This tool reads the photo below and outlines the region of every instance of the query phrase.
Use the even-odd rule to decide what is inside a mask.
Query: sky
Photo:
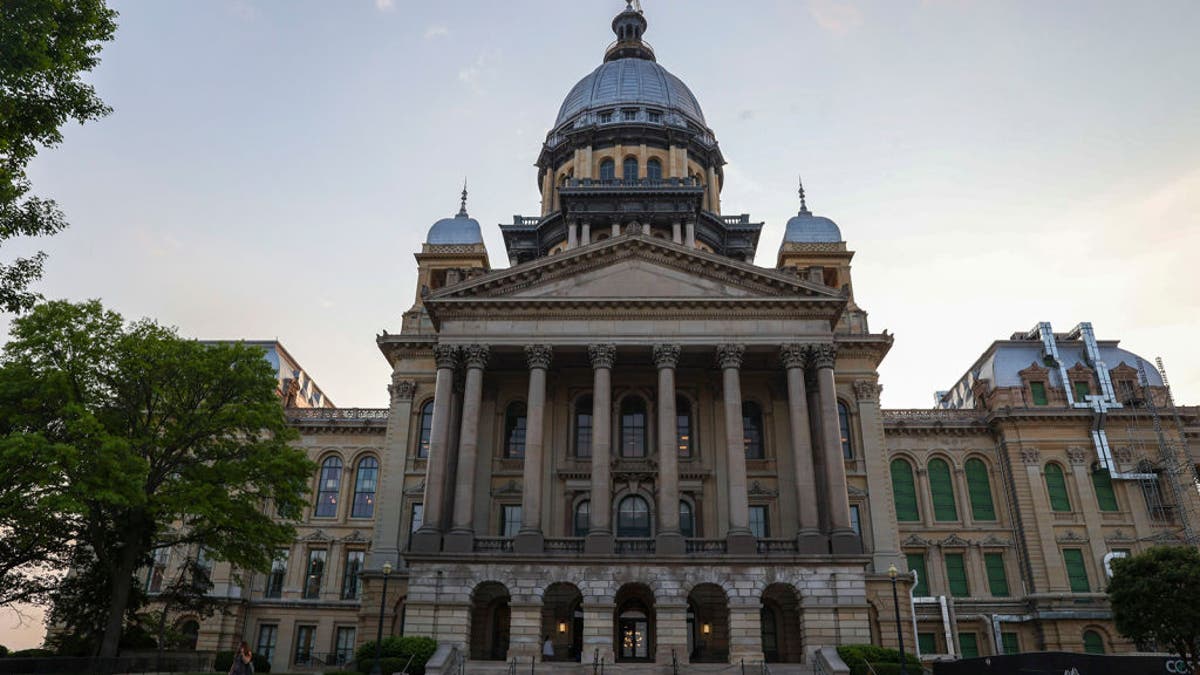
[[[694,91],[727,159],[722,210],[765,222],[756,263],[772,267],[785,223],[797,211],[796,176],[803,175],[811,211],[835,219],[852,251],[855,298],[869,312],[871,329],[896,335],[880,371],[885,408],[930,407],[934,391],[952,386],[991,342],[1048,320],[1061,332],[1082,321],[1145,358],[1163,357],[1177,401],[1199,404],[1200,253],[1200,2],[909,0],[642,0],[658,60]],[[534,162],[566,92],[601,62],[620,0],[411,1],[407,0],[111,0],[120,15],[118,32],[90,79],[114,113],[101,121],[67,127],[63,145],[42,152],[30,169],[36,194],[58,200],[72,226],[54,238],[8,247],[7,255],[41,248],[51,255],[39,290],[48,298],[99,299],[128,318],[152,317],[197,338],[279,339],[338,406],[385,407],[389,368],[373,342],[380,330],[397,331],[415,296],[415,253],[434,220],[455,214],[464,176],[470,185],[469,212],[482,223],[493,266],[508,264],[497,224],[540,212]],[[42,626],[2,615],[0,642],[12,647],[39,643]]]

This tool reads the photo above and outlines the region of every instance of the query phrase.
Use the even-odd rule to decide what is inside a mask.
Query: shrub
[[[52,650],[40,648],[30,648],[9,653],[9,657],[48,657],[57,655]]]
[[[7,647],[3,645],[0,645],[0,658],[7,656],[9,653],[9,651]]]
[[[332,671],[325,671],[323,675],[360,675],[358,671],[338,670]]]
[[[879,675],[892,675],[899,672],[900,654],[898,650],[881,647],[869,644],[843,645],[837,648],[838,654],[851,670],[851,675],[867,675],[871,672],[867,665],[869,663]],[[921,673],[921,663],[912,653],[905,653],[910,672]]]
[[[394,671],[381,670],[385,673],[399,671],[407,662],[410,675],[424,675],[424,665],[436,650],[437,642],[431,638],[412,636],[388,636],[381,641],[381,661],[385,662],[389,659],[397,659],[402,661]],[[360,646],[355,653],[357,666],[362,673],[368,673],[375,659],[376,641],[369,641]],[[411,664],[408,657],[412,657]]]
[[[222,651],[216,653],[213,667],[215,672],[222,673],[228,672],[233,662],[234,651]],[[270,663],[264,655],[254,653],[252,661],[255,673],[270,673]]]
[[[408,661],[408,657],[401,658],[387,657],[379,659],[380,667],[380,672],[385,675],[401,672]],[[375,663],[374,659],[369,659],[358,662],[359,673],[370,673],[372,668]],[[425,672],[422,666],[419,671],[411,664],[409,666],[409,673]]]

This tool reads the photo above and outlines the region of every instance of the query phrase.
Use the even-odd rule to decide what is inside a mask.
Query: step
[[[668,675],[715,674],[722,673],[729,675],[760,675],[764,672],[758,664],[745,664],[744,672],[740,664],[679,664],[676,672],[671,664],[637,663],[614,664],[607,663],[603,665],[603,675]],[[468,661],[465,666],[465,675],[507,675],[512,672],[518,675],[598,675],[602,671],[591,663],[538,662],[518,664],[514,671],[510,672],[511,664],[495,661]],[[812,675],[815,671],[807,664],[768,664],[769,675]]]

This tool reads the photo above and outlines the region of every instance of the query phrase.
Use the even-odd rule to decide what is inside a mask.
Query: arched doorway
[[[794,587],[789,584],[775,583],[767,587],[763,593],[760,614],[762,643],[765,662],[770,663],[800,663],[803,658],[803,650],[798,595]]]
[[[472,595],[470,655],[472,660],[492,660],[505,661],[509,647],[510,623],[510,596],[506,586],[497,582],[484,582],[477,586]]]
[[[690,650],[689,658],[691,663],[727,663],[729,659],[729,614],[727,597],[723,589],[715,584],[703,583],[693,588],[688,597],[689,628],[694,632],[689,636]]]
[[[180,649],[189,651],[196,650],[197,646],[200,627],[198,621],[192,619],[188,619],[179,624],[178,628],[180,635],[178,644]]]
[[[582,594],[575,585],[568,583],[554,583],[547,588],[543,596],[540,642],[548,635],[554,647],[553,660],[580,662],[582,652],[583,626]],[[539,653],[542,647],[539,641]]]
[[[653,592],[645,584],[631,583],[621,587],[615,598],[616,610],[614,618],[614,640],[616,661],[621,662],[653,662],[655,657],[655,616]]]

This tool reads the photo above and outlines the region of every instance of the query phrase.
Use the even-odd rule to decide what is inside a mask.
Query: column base
[[[415,552],[426,553],[435,553],[441,551],[442,539],[442,532],[432,528],[427,530],[420,529],[412,535],[411,542],[411,550]]]
[[[836,530],[832,532],[830,537],[831,551],[834,555],[841,554],[850,555],[857,554],[861,554],[863,550],[861,539],[853,530],[849,529],[843,530]]]
[[[798,552],[801,554],[818,554],[823,555],[829,553],[829,547],[828,540],[818,530],[808,530],[799,532],[797,539]]]
[[[514,539],[514,552],[520,554],[535,554],[544,552],[544,534],[539,530],[520,531]]]
[[[730,532],[727,536],[727,553],[730,555],[753,555],[757,554],[757,539],[748,531],[746,532]]]
[[[594,532],[588,534],[585,540],[584,552],[589,555],[600,554],[613,554],[615,549],[613,535],[609,532]]]
[[[656,540],[656,555],[684,555],[686,552],[686,543],[684,537],[678,532],[658,533]]]
[[[458,553],[469,553],[473,552],[474,542],[474,535],[472,530],[453,530],[445,536],[443,547],[445,552]]]

